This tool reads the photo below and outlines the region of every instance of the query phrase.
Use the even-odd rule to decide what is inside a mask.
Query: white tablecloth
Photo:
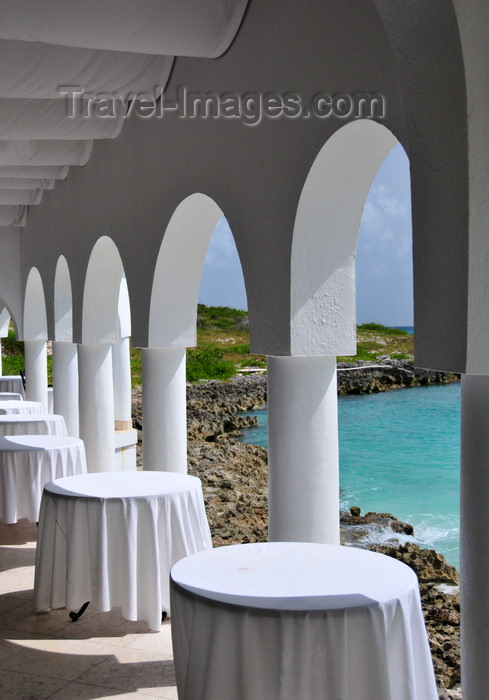
[[[41,435],[46,434],[66,436],[67,432],[66,425],[63,416],[55,414],[43,414],[28,415],[30,414],[14,414],[0,415],[0,436],[11,435],[20,435],[24,434]]]
[[[0,415],[13,414],[43,414],[43,408],[41,402],[20,400],[0,400]]]
[[[25,396],[25,392],[23,383],[22,379],[20,375],[5,375],[0,377],[0,392],[14,392],[19,394],[23,397]]]
[[[62,479],[46,485],[42,500],[39,523],[34,593],[35,609],[39,611],[64,607],[76,611],[88,600],[99,610],[106,611],[121,606],[123,617],[129,620],[144,620],[153,631],[160,629],[162,611],[170,615],[169,574],[172,565],[184,556],[213,547],[205,511],[200,480],[196,477],[166,472],[141,472],[92,473],[85,476]]]
[[[413,571],[404,564],[386,556],[354,548],[317,544],[289,543],[268,543],[228,546],[193,555],[177,563],[171,573],[172,637],[179,700],[437,700],[435,680],[421,608],[417,579]]]
[[[11,392],[0,392],[0,402],[2,401],[19,400],[23,400],[23,396],[19,393]]]
[[[0,436],[0,519],[7,523],[15,523],[20,518],[27,518],[32,521],[38,521],[42,493],[45,483],[66,476],[86,473],[86,462],[84,445],[80,438],[50,435],[22,435],[17,436]]]

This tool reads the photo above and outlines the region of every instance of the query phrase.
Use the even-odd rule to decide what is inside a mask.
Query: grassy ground
[[[199,304],[197,318],[197,346],[187,351],[187,380],[193,382],[203,379],[228,379],[236,374],[239,369],[248,368],[266,368],[266,357],[259,355],[250,355],[247,312],[227,307],[208,307]],[[372,322],[357,327],[357,356],[338,357],[338,361],[375,360],[387,356],[396,359],[413,359],[414,345],[414,337],[406,332],[398,329],[391,329]],[[3,374],[18,374],[24,367],[23,343],[16,341],[14,331],[10,330],[8,338],[2,339]],[[141,350],[133,347],[131,354],[132,386],[141,385]],[[51,380],[51,356],[48,354],[48,365],[49,381]]]
[[[365,360],[376,361],[379,357],[388,356],[393,359],[399,359],[414,360],[414,336],[401,329],[389,328],[373,322],[357,326],[357,354],[353,357],[339,357],[337,361],[346,361]]]

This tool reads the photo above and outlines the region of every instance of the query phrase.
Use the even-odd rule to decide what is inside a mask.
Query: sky
[[[357,294],[357,324],[375,322],[390,326],[413,326],[412,273],[412,249],[409,167],[408,159],[402,147],[398,144],[385,159],[373,182],[365,203],[360,229],[357,250],[356,280]],[[218,223],[209,246],[202,276],[199,302],[208,305],[247,309],[246,298],[242,272],[235,245],[227,222],[224,217]]]

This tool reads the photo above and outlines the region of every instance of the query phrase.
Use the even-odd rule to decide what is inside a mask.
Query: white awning
[[[41,202],[42,190],[54,187],[53,179],[66,178],[69,166],[86,164],[90,155],[94,139],[116,138],[123,127],[129,103],[138,95],[147,94],[157,97],[164,91],[175,56],[218,57],[229,47],[237,32],[247,6],[247,0],[85,0],[0,0],[0,225],[24,225],[27,217],[27,206]],[[71,92],[83,93],[83,99],[72,102]]]
[[[50,190],[54,188],[55,183],[55,179],[43,179],[12,177],[7,178],[0,175],[0,190],[7,189],[15,190],[38,189],[46,189]]]
[[[123,0],[41,0],[3,0],[0,4],[0,38],[42,42],[67,46],[173,56],[218,57],[228,48],[236,33],[245,11],[248,0]]]
[[[0,205],[28,205],[40,203],[42,196],[42,190],[40,189],[25,190],[5,189],[4,190],[0,189]]]
[[[71,140],[106,138],[112,139],[118,136],[122,128],[125,117],[122,103],[112,100],[108,100],[108,115],[101,116],[93,111],[85,116],[77,112],[72,116],[67,113],[66,105],[63,100],[41,99],[8,99],[0,98],[0,139],[4,140],[8,139],[17,140],[29,139],[44,140],[50,139]]]
[[[18,206],[6,205],[4,206],[0,206],[0,226],[22,226],[26,223],[28,207],[26,206]]]
[[[65,99],[59,87],[67,84],[78,87],[86,93],[116,93],[125,97],[142,92],[154,94],[157,88],[164,89],[173,63],[173,57],[76,48],[33,42],[1,40],[0,45],[0,95],[5,98],[36,98]]]
[[[93,144],[92,140],[86,141],[28,140],[0,140],[0,166],[22,166],[27,165],[32,166],[37,165],[46,166],[85,165],[89,159]]]
[[[0,177],[5,178],[9,177],[14,178],[41,178],[64,179],[67,177],[69,170],[69,166],[31,165],[33,166],[26,165],[10,166],[0,165]]]

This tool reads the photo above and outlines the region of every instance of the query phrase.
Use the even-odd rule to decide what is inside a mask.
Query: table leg
[[[78,612],[73,612],[73,611],[69,613],[69,616],[73,622],[78,620],[88,607],[90,601],[86,601],[82,606]]]

